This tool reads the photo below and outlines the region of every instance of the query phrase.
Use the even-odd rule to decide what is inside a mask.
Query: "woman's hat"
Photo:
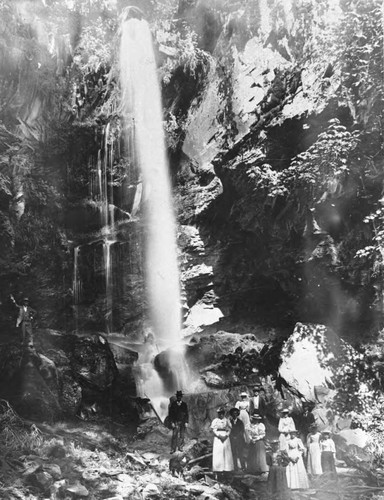
[[[217,409],[217,413],[225,413],[225,412],[224,408],[220,407]]]
[[[298,434],[299,431],[297,430],[292,430],[288,432],[290,432],[290,434]]]
[[[287,408],[283,409],[282,408],[281,413],[289,413],[289,409],[285,409]]]
[[[256,413],[255,413],[251,416],[251,420],[262,420],[262,418],[260,414]]]
[[[323,430],[322,433],[324,435],[330,435],[331,433],[331,431],[329,430]]]
[[[244,397],[248,396],[247,392],[244,391],[240,393],[240,396],[242,397],[246,396]]]

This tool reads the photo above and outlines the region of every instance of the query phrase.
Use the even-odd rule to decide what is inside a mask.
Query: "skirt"
[[[230,441],[229,437],[223,442],[215,436],[213,442],[212,468],[212,470],[217,472],[224,471],[234,471],[234,466]]]
[[[289,492],[287,480],[286,469],[285,467],[276,465],[272,465],[269,470],[268,479],[267,484],[270,495],[277,499],[282,500],[288,498]]]
[[[291,489],[309,489],[309,484],[307,475],[301,455],[296,463],[290,462],[286,468],[288,487]]]
[[[266,462],[266,456],[265,445],[263,440],[259,440],[255,443],[249,443],[247,466],[247,471],[251,473],[257,474],[261,474],[267,472],[268,472],[268,466]]]
[[[334,456],[333,452],[329,451],[324,451],[322,452],[321,453],[321,465],[323,473],[336,473],[336,470]]]

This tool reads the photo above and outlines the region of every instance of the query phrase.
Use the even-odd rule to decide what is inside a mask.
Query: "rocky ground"
[[[172,474],[169,465],[169,450],[170,432],[154,418],[148,419],[139,429],[136,435],[129,434],[124,426],[107,421],[101,422],[84,421],[80,420],[52,425],[34,425],[22,420],[3,401],[1,417],[2,450],[0,496],[4,500],[15,500],[60,499],[71,500],[79,498],[114,500],[173,499],[220,500],[267,499],[266,477],[243,474],[230,474],[216,481],[210,469],[210,441],[204,440],[187,439],[186,450],[175,458],[183,465],[183,472]],[[310,491],[292,492],[292,499],[311,498],[322,500],[367,498],[368,493],[372,498],[380,499],[379,493],[383,494],[384,488],[368,486],[363,474],[347,468],[339,460],[338,481],[322,478],[312,481]]]

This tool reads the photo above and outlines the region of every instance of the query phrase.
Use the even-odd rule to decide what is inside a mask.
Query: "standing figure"
[[[321,458],[321,464],[323,473],[326,474],[328,473],[334,476],[336,476],[335,458],[336,454],[336,450],[334,441],[331,437],[331,431],[324,430],[322,433],[322,438],[320,442]]]
[[[265,416],[265,400],[262,394],[261,393],[261,385],[255,385],[253,388],[253,395],[250,399],[250,403],[249,412],[251,416],[255,413],[259,413],[262,417]]]
[[[296,430],[295,424],[293,418],[289,416],[289,409],[283,409],[281,413],[282,413],[281,417],[280,417],[278,425],[278,429],[280,433],[279,442],[280,440],[280,450],[287,450],[287,439],[290,432]]]
[[[176,400],[170,403],[169,408],[169,420],[172,430],[171,449],[171,453],[175,452],[177,448],[181,451],[183,450],[185,434],[185,430],[188,424],[189,419],[188,408],[186,403],[182,401],[183,395],[182,391],[178,390],[176,393]]]
[[[29,306],[29,298],[24,298],[21,306],[17,304],[13,296],[11,294],[11,299],[16,306],[19,310],[18,317],[16,323],[16,327],[21,326],[22,332],[22,342],[24,347],[33,347],[33,339],[32,322],[36,313],[34,309]]]
[[[303,411],[296,422],[297,422],[297,427],[300,432],[300,437],[305,444],[311,425],[315,424],[315,417],[311,410],[308,402],[303,402]]]
[[[302,456],[305,452],[305,448],[300,438],[297,437],[298,431],[291,431],[290,437],[287,441],[287,451],[290,461],[286,469],[288,486],[291,489],[309,489],[309,483],[303,460]]]
[[[269,493],[274,500],[287,500],[290,496],[287,480],[286,467],[290,461],[287,452],[279,450],[280,440],[275,440],[271,442],[271,451],[267,453],[266,459],[269,467],[268,481],[267,484]]]
[[[212,458],[212,470],[215,472],[234,471],[234,466],[231,445],[229,437],[231,429],[230,421],[225,416],[224,409],[220,408],[217,411],[217,417],[212,421],[211,426],[214,436]]]
[[[316,424],[312,424],[309,429],[309,433],[307,437],[307,472],[312,476],[317,476],[322,474],[321,457],[320,442],[321,434],[318,430]]]
[[[262,474],[268,471],[268,466],[266,460],[266,453],[264,441],[266,433],[265,425],[262,422],[262,417],[258,414],[254,414],[251,418],[251,423],[248,428],[248,433],[250,441],[248,454],[247,471],[254,474]]]
[[[248,395],[245,391],[240,394],[241,400],[239,400],[235,403],[235,407],[239,409],[240,412],[239,417],[242,421],[244,425],[244,426],[246,430],[250,422],[249,414],[250,402]]]
[[[242,421],[239,417],[240,412],[238,408],[232,408],[229,413],[230,413],[230,425],[231,423],[230,440],[231,446],[234,465],[234,469],[238,471],[240,463],[240,469],[245,470],[245,460],[244,456],[245,452],[245,440],[244,436],[245,430],[244,425]]]

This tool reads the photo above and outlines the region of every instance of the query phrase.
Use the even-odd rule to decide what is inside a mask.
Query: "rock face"
[[[0,352],[2,381],[0,387],[2,397],[7,398],[20,414],[36,420],[54,420],[61,417],[79,414],[88,419],[93,414],[110,414],[114,397],[120,390],[120,378],[114,358],[105,337],[97,334],[83,337],[62,334],[56,331],[43,330],[35,334],[35,347],[24,352],[19,344],[3,345]],[[130,385],[127,381],[129,375],[125,374],[125,393],[118,400],[119,404],[113,406],[117,414],[131,414],[132,422],[138,418],[132,403],[135,393],[132,372],[130,372]],[[126,371],[133,366],[125,367]]]

